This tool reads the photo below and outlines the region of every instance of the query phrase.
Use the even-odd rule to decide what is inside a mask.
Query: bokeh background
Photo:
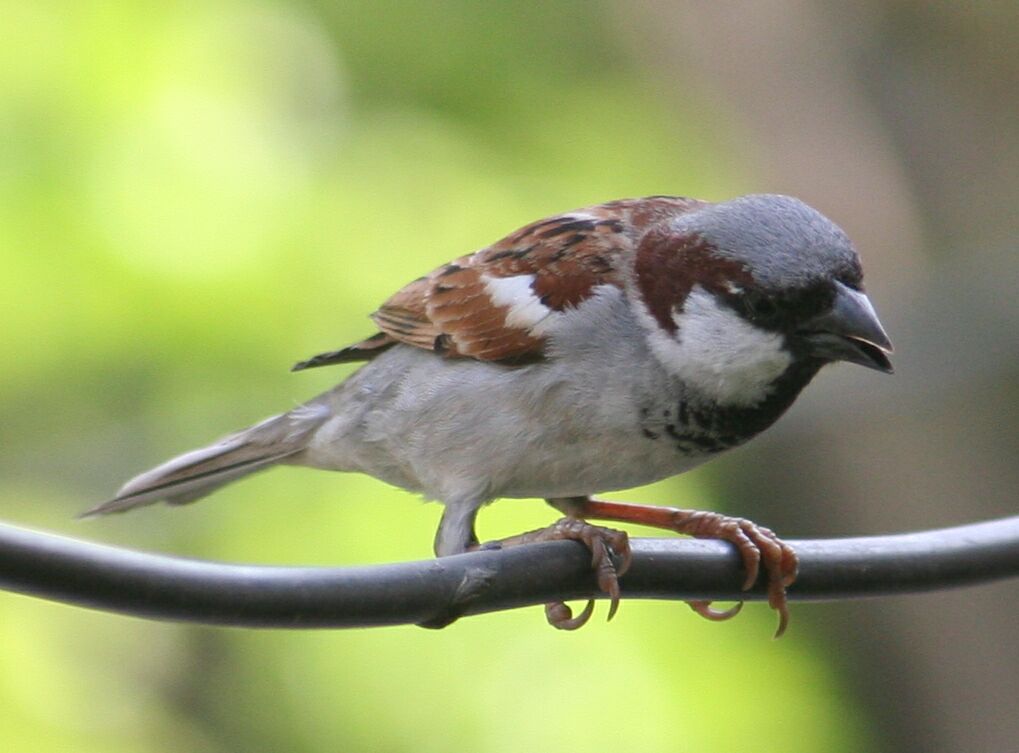
[[[842,223],[865,256],[870,292],[899,350],[892,379],[851,366],[828,369],[770,434],[693,474],[617,498],[714,508],[753,517],[792,537],[879,533],[933,527],[1015,513],[1019,474],[1019,247],[1019,13],[1014,2],[763,0],[759,2],[432,2],[216,0],[200,3],[0,0],[0,428],[0,519],[134,548],[228,561],[305,564],[363,563],[426,558],[440,509],[370,479],[286,469],[259,476],[186,510],[159,508],[87,523],[71,519],[143,468],[326,390],[350,368],[288,374],[291,362],[369,334],[367,314],[399,284],[540,216],[617,197],[671,192],[716,200],[755,190],[796,194]],[[585,749],[660,751],[1010,751],[1019,746],[1016,582],[955,592],[842,604],[795,605],[789,636],[772,642],[773,617],[759,605],[725,625],[707,624],[680,604],[625,602],[617,619],[566,635],[547,628],[538,608],[465,620],[439,633],[412,628],[309,632],[212,629],[135,620],[0,594],[0,748],[12,751],[495,751]],[[489,539],[548,523],[553,513],[539,502],[514,501],[483,512],[479,533]]]

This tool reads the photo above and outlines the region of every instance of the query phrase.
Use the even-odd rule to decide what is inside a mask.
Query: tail
[[[114,498],[83,513],[82,518],[120,512],[161,501],[176,505],[192,502],[231,482],[280,462],[304,449],[313,434],[331,415],[326,404],[313,401],[284,414],[276,416],[226,437],[212,445],[183,454],[131,479],[118,492]]]

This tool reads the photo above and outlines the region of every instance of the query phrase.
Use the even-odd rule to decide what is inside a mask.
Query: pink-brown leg
[[[586,519],[591,518],[622,522],[631,522],[669,530],[699,538],[724,540],[734,544],[741,555],[746,573],[742,588],[748,591],[756,582],[762,563],[768,578],[768,603],[780,616],[775,638],[785,633],[789,618],[786,589],[796,578],[798,561],[795,551],[768,529],[743,518],[731,517],[712,512],[578,498],[561,500],[548,500],[552,505],[572,516]],[[730,619],[739,611],[740,605],[725,611],[714,610],[708,601],[688,601],[692,609],[705,618],[716,620]]]

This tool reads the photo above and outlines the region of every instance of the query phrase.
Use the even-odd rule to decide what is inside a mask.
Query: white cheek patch
[[[719,303],[713,295],[698,286],[691,291],[685,301],[683,311],[672,314],[678,330],[673,337],[657,327],[650,339],[651,347],[667,368],[700,393],[725,405],[751,407],[760,403],[770,394],[773,382],[791,365],[792,357],[783,347],[782,335],[763,330],[742,319],[738,314]]]
[[[494,277],[482,275],[486,290],[494,305],[507,308],[506,322],[508,326],[524,329],[535,335],[541,335],[558,320],[561,314],[544,305],[532,288],[535,275],[520,275],[508,277]]]

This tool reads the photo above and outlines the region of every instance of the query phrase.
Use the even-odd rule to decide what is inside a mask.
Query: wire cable
[[[218,625],[285,628],[361,627],[411,623],[439,627],[458,617],[560,600],[599,597],[586,548],[574,541],[560,541],[465,554],[433,560],[358,567],[286,567],[217,563],[128,550],[0,524],[0,588],[49,600],[140,617]],[[828,600],[918,592],[975,584],[1019,575],[1019,516],[925,532],[856,538],[789,541],[800,557],[800,577],[788,592],[791,600]],[[633,566],[620,582],[623,598],[752,600],[764,597],[763,582],[747,594],[738,590],[742,579],[740,559],[733,547],[722,542],[685,539],[632,539]]]

